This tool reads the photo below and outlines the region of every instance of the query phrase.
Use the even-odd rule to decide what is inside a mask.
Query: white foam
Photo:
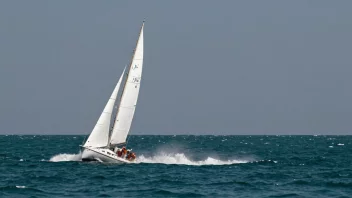
[[[339,146],[344,146],[344,144],[340,143],[336,144]]]
[[[26,186],[16,186],[16,188],[26,188]]]
[[[195,166],[206,165],[226,165],[242,163],[247,163],[251,161],[245,160],[221,160],[210,157],[207,157],[207,159],[198,161],[191,160],[188,158],[182,153],[170,154],[164,153],[160,153],[156,155],[151,157],[146,157],[142,155],[138,157],[137,156],[136,163],[151,163],[170,164],[191,165],[197,165]]]
[[[208,157],[204,160],[201,160],[197,161],[189,159],[184,153],[159,153],[155,155],[150,157],[146,157],[143,155],[139,156],[135,161],[135,163],[149,163],[170,164],[191,165],[197,166],[204,165],[227,165],[234,164],[245,163],[252,162],[249,160],[241,160],[237,159],[231,160],[221,160],[210,157]],[[49,161],[53,162],[74,161],[81,161],[81,153],[77,153],[79,154],[59,154],[52,157],[51,157]]]
[[[69,161],[81,161],[81,153],[77,153],[79,154],[59,154],[52,157],[51,157],[49,161],[54,162]]]

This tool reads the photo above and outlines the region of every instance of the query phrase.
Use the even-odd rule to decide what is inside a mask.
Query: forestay
[[[114,145],[118,144],[122,144],[126,142],[126,139],[130,129],[136,106],[140,87],[140,83],[142,74],[143,58],[143,33],[144,23],[143,23],[134,53],[129,70],[128,75],[123,91],[119,107],[110,140],[110,143]]]
[[[109,137],[109,130],[112,112],[113,112],[113,108],[114,106],[121,82],[125,72],[125,68],[111,96],[106,105],[93,130],[87,140],[84,146],[101,147],[104,147],[108,145]]]

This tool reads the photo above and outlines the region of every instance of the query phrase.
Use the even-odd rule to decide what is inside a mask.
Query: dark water
[[[342,197],[352,197],[352,136],[130,136],[129,145],[139,155],[137,163],[123,165],[79,162],[79,146],[82,142],[84,136],[0,136],[0,197]]]

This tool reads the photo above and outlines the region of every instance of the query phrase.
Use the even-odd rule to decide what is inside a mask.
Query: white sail
[[[114,145],[118,144],[122,144],[126,142],[126,139],[130,129],[136,106],[140,87],[140,83],[142,75],[143,57],[143,33],[144,23],[143,23],[134,53],[129,70],[127,79],[125,84],[120,103],[110,140],[110,143]]]
[[[111,118],[111,116],[116,99],[121,83],[123,76],[125,72],[125,68],[114,90],[105,107],[93,130],[87,140],[84,146],[103,147],[107,146],[108,145],[109,137],[109,130]]]

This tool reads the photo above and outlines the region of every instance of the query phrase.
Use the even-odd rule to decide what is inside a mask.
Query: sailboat
[[[82,161],[96,161],[118,163],[129,163],[132,161],[125,158],[127,157],[116,153],[122,148],[125,149],[127,137],[130,130],[135,111],[136,106],[139,93],[143,64],[143,37],[144,21],[140,30],[140,31],[136,46],[129,66],[124,69],[108,101],[95,126],[89,136],[87,140],[82,147]],[[115,105],[117,107],[115,119],[112,119]]]

